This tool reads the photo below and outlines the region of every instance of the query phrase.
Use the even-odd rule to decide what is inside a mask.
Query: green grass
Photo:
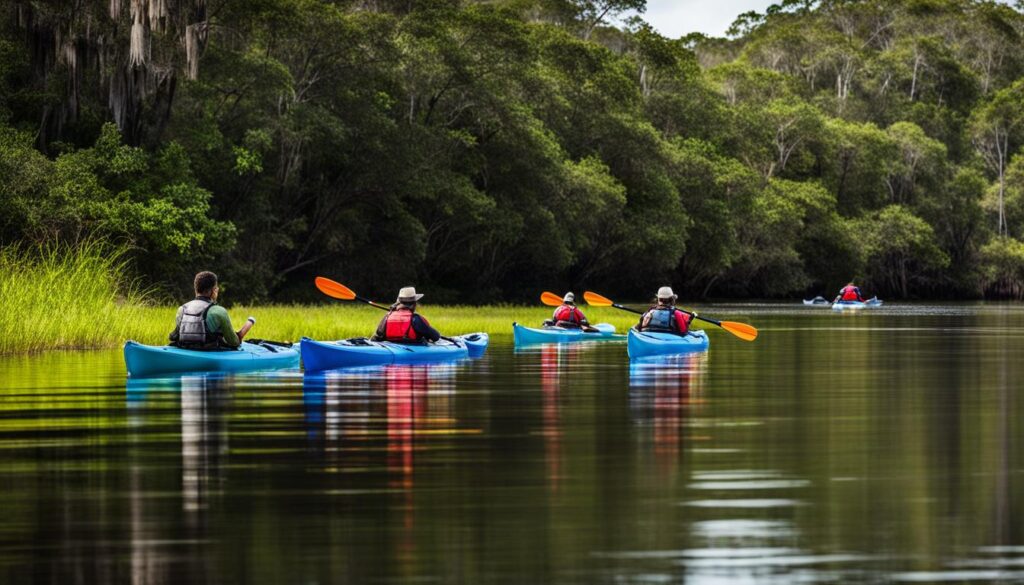
[[[14,247],[0,249],[0,293],[5,309],[0,315],[0,353],[32,351],[50,349],[87,348],[114,345],[132,333],[136,324],[144,317],[145,294],[124,276],[125,268],[122,255],[100,244],[90,243],[73,249],[54,247],[30,250]]]
[[[127,277],[122,255],[100,244],[86,244],[75,249],[57,248],[30,250],[11,248],[0,250],[0,298],[4,299],[6,310],[0,313],[0,354],[48,350],[117,347],[128,339],[150,344],[165,344],[173,325],[177,306],[154,306],[140,289]],[[320,339],[336,339],[371,335],[384,312],[366,305],[337,301],[327,301],[321,305],[234,306],[228,309],[234,325],[239,328],[249,314],[257,318],[257,322],[249,337],[293,342],[304,336]],[[513,320],[534,327],[551,316],[552,308],[503,305],[480,307],[424,305],[419,310],[444,336],[481,331],[499,338],[511,336]],[[583,307],[591,322],[612,322],[622,331],[636,321],[633,315],[615,309]]]
[[[250,314],[258,320],[249,337],[294,342],[304,336],[317,339],[335,339],[371,336],[384,312],[368,306],[338,301],[329,305],[302,305],[236,306],[228,309],[236,329]],[[506,336],[511,339],[513,321],[536,327],[546,318],[550,318],[552,310],[544,306],[534,307],[507,305],[496,305],[481,307],[453,306],[433,306],[425,304],[418,309],[444,336],[483,331],[499,338]],[[132,339],[146,343],[166,343],[167,334],[173,327],[176,307],[152,307],[146,308]],[[583,308],[591,322],[610,322],[623,331],[637,321],[633,315],[615,309]]]

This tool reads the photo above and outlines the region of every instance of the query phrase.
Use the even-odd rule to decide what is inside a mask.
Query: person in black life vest
[[[430,325],[427,320],[416,312],[417,303],[425,295],[416,293],[415,287],[404,287],[399,292],[397,301],[391,307],[387,315],[381,320],[373,337],[373,341],[388,341],[404,343],[421,343],[425,341],[437,342],[441,337],[440,333]]]
[[[563,304],[555,309],[552,318],[549,323],[559,327],[589,329],[589,323],[582,311],[574,304],[574,293],[568,291],[563,298]]]
[[[213,273],[206,270],[196,275],[194,281],[195,298],[179,308],[176,315],[175,329],[169,335],[171,345],[187,349],[212,350],[227,348],[236,349],[240,346],[242,340],[256,321],[252,316],[248,317],[245,325],[237,332],[233,330],[228,312],[221,306],[216,304],[219,293],[218,277]]]
[[[850,282],[842,288],[833,303],[843,301],[851,302],[854,301],[864,302],[860,289],[852,282]]]
[[[664,286],[658,290],[656,304],[641,316],[640,321],[636,327],[638,331],[659,332],[669,332],[684,335],[688,333],[689,325],[692,319],[692,315],[678,309],[674,305],[677,298],[670,287]]]

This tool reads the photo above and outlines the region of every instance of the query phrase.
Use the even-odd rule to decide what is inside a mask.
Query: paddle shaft
[[[676,308],[680,311],[691,316],[692,318],[714,324],[720,327],[722,326],[720,321],[705,317],[700,316],[695,313]],[[621,304],[613,303],[612,306],[619,309],[642,315],[646,312],[619,305]]]

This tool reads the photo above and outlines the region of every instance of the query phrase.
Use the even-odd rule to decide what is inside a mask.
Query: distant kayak
[[[627,351],[630,358],[635,359],[657,356],[681,354],[708,350],[709,342],[706,333],[702,330],[691,331],[686,335],[680,335],[672,333],[654,332],[639,332],[631,328],[628,333]]]
[[[124,345],[124,357],[129,376],[142,377],[163,374],[176,374],[192,372],[236,372],[290,368],[297,368],[299,364],[299,351],[293,347],[287,347],[264,342],[258,344],[243,342],[238,350],[204,351],[183,349],[171,346],[151,346],[129,341]]]
[[[803,304],[807,306],[828,306],[832,303],[825,298],[820,296],[818,296],[813,299],[807,299],[803,300]]]
[[[835,311],[853,310],[869,308],[874,308],[882,306],[883,301],[873,297],[873,298],[863,302],[857,301],[840,301],[832,304],[832,309]]]
[[[303,338],[301,344],[301,353],[304,370],[308,372],[313,372],[343,368],[397,364],[434,363],[483,356],[490,339],[486,333],[474,333],[455,337],[450,341],[443,339],[435,343],[407,344],[388,342],[376,342],[363,338],[335,341],[319,341]]]
[[[529,344],[548,343],[568,343],[586,341],[620,341],[626,339],[626,335],[615,334],[616,326],[606,323],[600,323],[593,326],[600,331],[594,332],[585,332],[579,329],[555,327],[532,328],[513,323],[514,343],[517,346]]]

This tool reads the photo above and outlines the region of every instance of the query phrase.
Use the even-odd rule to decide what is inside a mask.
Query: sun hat
[[[411,303],[419,301],[425,294],[417,294],[415,288],[411,286],[401,288],[398,294],[398,302],[403,303]]]
[[[672,289],[668,286],[660,287],[657,293],[657,299],[671,299],[675,297]]]
[[[573,292],[569,292],[565,294],[563,298],[563,302],[574,302],[574,294]]]

